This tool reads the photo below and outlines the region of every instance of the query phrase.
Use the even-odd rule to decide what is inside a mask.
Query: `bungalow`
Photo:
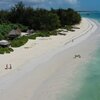
[[[15,38],[21,35],[21,33],[20,29],[16,29],[16,31],[14,28],[13,30],[9,32],[8,37],[11,39]]]
[[[7,47],[11,44],[6,40],[1,40],[0,42],[0,46],[3,47]]]

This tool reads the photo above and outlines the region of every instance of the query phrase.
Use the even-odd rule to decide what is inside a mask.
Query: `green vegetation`
[[[65,28],[69,31],[73,30],[72,29],[72,26],[70,25],[65,25],[65,27],[63,28]]]
[[[57,31],[41,31],[43,32],[38,32],[35,34],[37,38],[38,37],[49,37],[51,35],[57,35],[56,32]]]
[[[57,35],[57,32],[55,30],[59,28],[66,28],[66,29],[71,31],[72,29],[72,25],[79,24],[81,22],[81,18],[80,14],[75,11],[74,10],[69,8],[70,9],[53,9],[49,10],[40,8],[34,9],[31,7],[27,7],[22,3],[24,2],[18,2],[17,4],[8,11],[9,10],[1,10],[0,13],[0,40],[5,39],[11,42],[11,46],[14,47],[19,47],[25,44],[28,40],[29,39],[36,39],[36,37],[49,37],[51,35]],[[34,29],[36,34],[30,35],[29,36],[17,37],[12,40],[8,40],[11,38],[8,38],[8,33],[13,29],[19,28],[21,31],[25,32],[29,29]],[[2,54],[6,52],[7,53],[11,52],[13,50],[10,48],[1,48],[0,46],[0,53],[2,53]]]
[[[22,36],[24,37],[17,38],[11,41],[11,46],[14,47],[19,47],[25,44],[26,42],[27,44],[28,38],[27,36]]]
[[[10,25],[3,23],[5,24],[1,24],[0,27],[0,39],[4,39],[7,38],[7,34],[10,33],[8,32],[12,30],[12,27]]]
[[[11,48],[7,48],[9,47],[4,48],[0,47],[0,54],[8,53],[13,52],[13,49]]]
[[[4,24],[0,24],[0,40],[3,39],[7,39],[8,38],[8,34],[12,29],[19,28],[22,30],[20,31],[24,31],[28,29],[26,26],[19,24],[10,24],[2,23]]]
[[[72,9],[68,8],[70,9],[54,9],[48,10],[40,8],[34,9],[30,7],[26,7],[22,2],[20,2],[18,3],[8,11],[0,11],[0,21],[1,25],[3,23],[7,23],[20,24],[26,26],[28,26],[28,28],[36,30],[49,31],[54,30],[58,28],[63,27],[66,25],[72,25],[80,23],[81,19],[81,18],[80,14]]]
[[[57,35],[57,32],[55,31],[40,31],[36,33],[36,34],[28,36],[28,39],[36,39],[36,37],[49,37],[51,35]]]
[[[14,47],[19,47],[25,44],[26,42],[27,44],[28,38],[29,37],[24,36],[23,37],[17,38],[11,41],[11,46]]]

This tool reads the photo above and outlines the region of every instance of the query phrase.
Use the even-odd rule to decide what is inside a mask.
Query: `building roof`
[[[13,30],[9,32],[9,36],[13,36],[11,35],[16,36],[17,36],[21,35],[21,31],[18,29],[14,30],[13,28]]]
[[[1,40],[0,43],[0,45],[5,46],[5,45],[9,45],[10,43],[6,40]]]

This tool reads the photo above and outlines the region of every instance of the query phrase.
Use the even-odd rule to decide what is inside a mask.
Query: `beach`
[[[15,51],[9,54],[0,55],[0,62],[1,60],[0,66],[1,70],[0,71],[0,76],[4,75],[10,72],[11,70],[9,70],[5,71],[5,68],[8,63],[8,67],[11,64],[13,68],[12,70],[16,70],[15,69],[26,64],[32,59],[37,59],[51,52],[55,52],[59,50],[57,49],[63,49],[61,48],[65,45],[67,45],[67,47],[74,45],[72,41],[78,37],[83,36],[81,35],[87,34],[87,33],[90,29],[92,32],[91,28],[93,27],[91,23],[93,22],[88,22],[91,20],[85,19],[83,17],[83,19],[80,25],[76,25],[81,29],[75,29],[75,32],[66,32],[66,36],[59,35],[55,36],[45,37],[39,37],[35,40],[29,40],[24,46],[17,48],[13,48],[14,50]],[[91,35],[89,34],[85,36]],[[84,39],[83,37],[81,40]],[[93,25],[95,25],[94,22]],[[94,28],[96,28],[95,26]],[[70,41],[70,45],[69,43]]]
[[[56,36],[44,37],[39,37],[35,40],[30,40],[23,46],[19,48],[14,48],[14,52],[10,54],[0,55],[0,64],[1,68],[0,73],[0,96],[1,100],[60,100],[62,92],[66,91],[67,93],[66,94],[68,98],[66,99],[72,100],[76,96],[75,94],[79,91],[81,86],[82,86],[82,83],[78,84],[77,85],[76,79],[77,81],[81,78],[80,77],[86,68],[84,67],[79,67],[81,66],[88,63],[89,59],[90,61],[92,53],[95,51],[95,47],[96,39],[93,43],[92,40],[94,35],[92,34],[100,30],[98,29],[99,25],[94,21],[89,19],[83,18],[81,24],[77,26],[81,29],[75,29],[75,32],[66,32],[66,36],[62,36],[60,35]],[[12,69],[10,70],[5,70],[5,65],[7,64],[12,64]],[[81,58],[76,58],[75,60],[74,56],[78,54],[81,55]]]

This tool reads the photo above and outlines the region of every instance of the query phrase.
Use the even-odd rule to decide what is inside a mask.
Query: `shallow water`
[[[87,69],[83,71],[82,72],[80,76],[80,78],[78,78],[78,79],[75,83],[74,85],[77,90],[77,87],[76,86],[80,84],[82,84],[80,88],[79,88],[77,92],[74,88],[74,92],[75,91],[73,94],[73,90],[70,94],[72,95],[68,95],[67,92],[63,94],[63,96],[59,99],[62,100],[100,100],[100,39],[99,35],[96,37],[94,38],[97,38],[96,48],[97,47],[91,56],[91,60],[86,64],[79,67],[84,67]],[[92,14],[88,15],[90,16],[86,15],[81,15],[89,18],[94,18],[96,20],[100,22],[100,13],[94,13]]]
[[[92,18],[97,20],[100,21],[100,12],[82,12],[80,13],[82,17]]]
[[[84,84],[80,91],[79,95],[78,96],[75,100],[100,100],[100,43],[99,45],[100,41],[98,39],[97,48],[92,56],[92,60],[86,65],[87,69],[85,73],[86,75],[85,79],[84,80]],[[97,19],[95,20],[100,21],[100,13],[96,13],[91,15],[90,14],[91,18]],[[100,39],[100,38],[96,38],[99,39]]]
[[[84,83],[80,91],[79,92],[78,96],[74,99],[72,100],[100,100],[100,49],[99,46],[92,57],[92,61],[91,59],[90,63],[89,63],[84,67],[88,67],[87,68],[86,72],[83,73],[86,75],[84,79]]]

